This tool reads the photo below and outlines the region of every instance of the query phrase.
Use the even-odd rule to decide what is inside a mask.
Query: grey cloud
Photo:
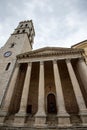
[[[80,40],[84,40],[85,37],[86,39],[87,29],[86,25],[87,21],[87,17],[86,19],[87,13],[87,0],[43,0],[20,0],[22,1],[14,0],[4,0],[0,2],[0,25],[2,28],[0,31],[0,42],[1,44],[5,41],[3,37],[4,36],[7,38],[17,25],[21,20],[32,19],[34,23],[36,35],[35,39],[35,43],[34,48],[36,48],[46,46],[69,46],[76,41],[77,42]]]

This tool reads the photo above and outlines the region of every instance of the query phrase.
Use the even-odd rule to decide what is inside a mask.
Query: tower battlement
[[[26,33],[28,37],[31,47],[32,47],[34,40],[35,32],[32,20],[26,20],[28,21],[23,21],[19,22],[19,24],[15,30],[12,35],[23,34],[25,34]]]

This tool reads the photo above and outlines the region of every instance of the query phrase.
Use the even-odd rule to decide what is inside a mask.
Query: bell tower
[[[34,27],[32,21],[32,20],[28,21],[24,21],[20,22],[16,29],[14,31],[11,35],[7,42],[6,43],[4,47],[5,48],[11,50],[12,50],[13,48],[14,54],[16,49],[16,55],[22,53],[29,51],[33,50],[32,49],[34,38],[35,34]]]
[[[32,20],[29,21],[24,21],[19,23],[18,27],[15,29],[14,33],[12,35],[17,35],[20,36],[21,40],[23,38],[24,39],[25,36],[26,42],[30,42],[28,43],[28,46],[26,46],[27,48],[25,49],[25,48],[23,48],[23,51],[26,51],[26,49],[30,49],[28,51],[30,51],[32,49],[32,46],[33,46],[33,41],[34,41],[35,31],[34,31],[34,26],[33,26]],[[27,38],[26,37],[25,35],[27,35]],[[27,40],[29,40],[27,41]],[[23,42],[21,41],[21,42]],[[28,47],[28,46],[30,46]],[[28,39],[27,38],[28,38]],[[26,44],[26,43],[25,43]],[[24,45],[25,46],[25,45]],[[30,48],[29,48],[30,47]],[[25,49],[25,50],[24,50]]]
[[[9,38],[6,43],[0,50],[0,106],[3,99],[4,94],[7,88],[11,78],[15,65],[16,61],[16,56],[19,54],[24,53],[30,51],[32,51],[32,49],[35,33],[33,24],[32,20],[27,20],[29,21],[24,21],[20,22],[16,29],[14,31]]]

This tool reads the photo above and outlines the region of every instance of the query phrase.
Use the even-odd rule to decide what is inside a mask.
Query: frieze
[[[43,48],[45,49],[40,49],[33,51],[25,53],[18,55],[17,54],[17,59],[26,58],[40,57],[46,57],[50,56],[48,57],[53,56],[57,56],[69,54],[74,54],[72,55],[77,54],[81,54],[85,51],[82,49],[78,49],[64,48],[56,48],[58,49],[54,48]]]

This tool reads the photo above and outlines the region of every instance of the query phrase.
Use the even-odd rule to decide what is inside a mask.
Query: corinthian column
[[[31,70],[32,64],[30,63],[28,63],[27,71],[26,74],[24,84],[22,95],[21,99],[19,112],[15,115],[15,119],[14,123],[22,123],[23,124],[25,120],[26,115],[27,103],[29,91],[30,81],[31,74]]]
[[[40,62],[40,66],[39,77],[39,85],[38,98],[38,110],[35,116],[35,126],[41,126],[45,125],[46,119],[45,109],[44,98],[45,98],[44,95],[44,62]]]
[[[16,64],[15,70],[14,71],[9,85],[8,88],[4,101],[0,111],[0,115],[2,115],[2,117],[0,117],[0,122],[4,122],[2,120],[4,120],[4,116],[8,114],[11,101],[14,91],[16,82],[17,81],[17,77],[19,72],[19,64]],[[2,118],[3,119],[1,119],[1,118]]]
[[[86,91],[87,93],[87,66],[83,58],[80,58],[77,63],[77,69],[81,78],[83,84]]]
[[[53,66],[54,74],[54,78],[56,90],[56,94],[57,106],[58,112],[57,110],[58,122],[59,125],[70,124],[69,115],[66,111],[65,106],[63,94],[62,88],[61,81],[59,73],[59,70],[57,65],[57,61],[53,61]]]
[[[73,88],[77,102],[79,109],[79,113],[83,122],[83,123],[87,123],[87,111],[85,103],[81,92],[80,87],[74,72],[73,68],[69,59],[65,61],[67,62],[66,63],[70,77]]]

